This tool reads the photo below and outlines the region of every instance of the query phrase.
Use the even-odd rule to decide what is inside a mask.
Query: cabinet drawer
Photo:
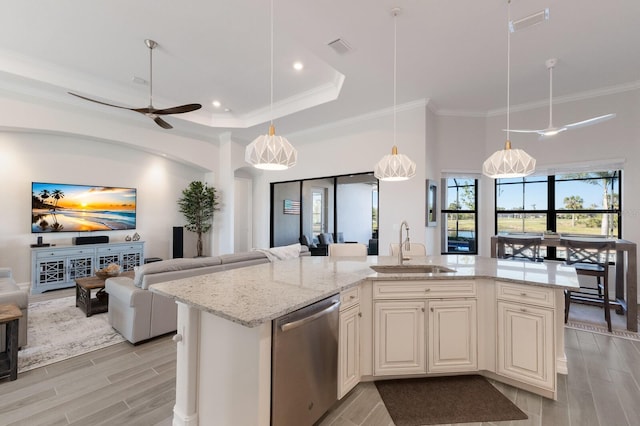
[[[522,285],[500,282],[496,282],[497,286],[497,299],[514,301],[545,307],[555,307],[555,297],[553,289],[533,286]]]
[[[79,248],[75,249],[71,248],[70,249],[54,250],[56,249],[48,250],[38,251],[35,257],[39,260],[48,258],[53,257],[62,257],[80,255],[94,255],[94,248]]]
[[[408,299],[443,298],[472,297],[476,296],[476,288],[474,280],[457,280],[453,281],[445,280],[439,280],[435,281],[374,281],[373,294],[374,299]]]
[[[126,248],[119,246],[117,247],[100,247],[96,248],[96,252],[98,255],[111,254],[116,253],[120,253],[126,249]]]
[[[360,290],[359,285],[350,289],[343,291],[340,295],[340,299],[341,303],[340,310],[342,311],[348,309],[348,308],[357,304],[360,302]]]

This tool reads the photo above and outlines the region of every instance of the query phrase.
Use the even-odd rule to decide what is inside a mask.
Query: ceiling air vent
[[[509,28],[512,33],[544,22],[549,20],[549,7],[543,10],[517,20],[513,20],[509,22]]]
[[[348,52],[352,49],[350,45],[344,40],[340,38],[338,38],[328,43],[328,46],[332,48],[339,54],[344,54]]]

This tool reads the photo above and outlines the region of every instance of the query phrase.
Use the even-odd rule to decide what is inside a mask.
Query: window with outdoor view
[[[541,233],[548,231],[564,234],[588,235],[621,238],[620,220],[621,216],[621,170],[616,170],[558,174],[554,175],[504,179],[497,179],[495,184],[496,198],[495,215],[496,233]]]
[[[477,211],[477,179],[460,177],[449,177],[442,179],[442,193],[443,199],[441,212],[443,221],[442,232],[442,241],[441,254],[477,254],[477,228],[478,224]]]

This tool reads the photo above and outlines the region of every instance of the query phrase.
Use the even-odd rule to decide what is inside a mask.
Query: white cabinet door
[[[476,371],[478,367],[477,358],[477,327],[476,300],[431,300],[427,303],[429,308],[428,361],[429,372],[443,372]]]
[[[374,311],[374,375],[418,374],[426,373],[425,316],[426,300],[409,300],[407,301],[383,301],[375,302]]]
[[[339,336],[338,383],[338,398],[340,399],[359,383],[360,379],[360,312],[359,305],[355,305],[340,313],[339,324]]]
[[[498,373],[505,376],[527,383],[549,389],[555,389],[555,379],[553,310],[512,302],[498,301]]]

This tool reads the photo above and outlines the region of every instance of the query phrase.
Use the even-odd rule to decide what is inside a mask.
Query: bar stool
[[[359,243],[335,243],[329,245],[328,250],[328,254],[330,257],[345,256],[367,256],[367,246],[363,244]]]
[[[590,276],[596,278],[596,288],[580,286],[581,289],[598,291],[596,295],[592,292],[577,292],[581,294],[573,294],[568,289],[565,293],[565,324],[568,319],[570,304],[572,300],[583,303],[599,305],[604,305],[605,315],[605,319],[607,323],[608,331],[612,332],[610,309],[612,305],[618,305],[609,301],[609,264],[610,252],[615,249],[615,243],[611,241],[594,241],[565,239],[561,239],[561,245],[567,248],[567,254],[566,265],[572,265],[576,270],[577,275],[582,276]]]
[[[17,305],[13,304],[2,304],[0,307],[0,325],[6,325],[6,334],[5,351],[0,354],[0,379],[7,377],[12,381],[17,379],[18,359],[18,336],[19,318],[23,315]]]
[[[505,236],[498,236],[498,248],[497,257],[502,259],[523,260],[535,262],[542,262],[543,258],[540,255],[540,246],[542,242],[542,238],[529,236],[525,237]]]

